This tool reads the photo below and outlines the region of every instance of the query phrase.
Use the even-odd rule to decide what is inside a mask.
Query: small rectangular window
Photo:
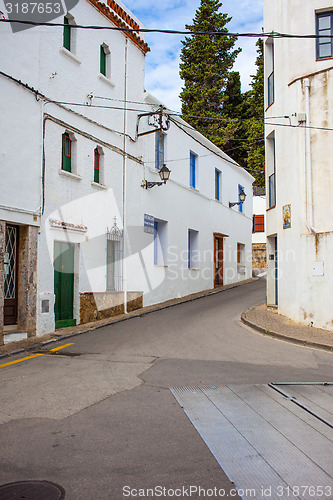
[[[65,15],[64,20],[63,40],[63,47],[70,51],[71,49],[71,27],[68,19]]]
[[[220,201],[221,199],[221,173],[219,170],[215,169],[215,199]]]
[[[71,141],[70,137],[68,133],[64,133],[62,137],[63,138],[62,145],[62,170],[66,171],[71,172]]]
[[[244,190],[243,185],[242,187],[239,183],[238,188],[238,200],[239,204],[238,207],[238,211],[241,213],[243,213],[243,203],[241,201],[240,197],[240,193]]]
[[[103,45],[101,45],[100,48],[100,73],[105,76],[106,76],[106,54],[105,49]]]
[[[168,239],[167,228],[168,225],[166,221],[154,219],[154,264],[156,265],[167,266]]]
[[[156,131],[155,148],[155,167],[158,171],[159,170],[163,167],[164,161],[164,152],[165,140],[165,136],[162,131],[158,131],[157,133]]]
[[[190,187],[195,188],[196,188],[196,179],[197,173],[196,171],[197,167],[196,162],[197,164],[197,157],[194,153],[190,152]]]
[[[316,34],[321,38],[317,38],[317,59],[328,58],[333,57],[333,51],[332,47],[333,43],[333,39],[331,38],[333,33],[333,12],[324,12],[316,15]]]
[[[237,243],[237,272],[240,274],[246,274],[245,261],[245,245],[241,243]]]
[[[199,236],[199,232],[194,230],[189,229],[188,232],[188,268],[198,268],[200,260],[198,242]]]
[[[274,41],[272,38],[268,38],[265,49],[265,72],[268,76],[267,77],[267,106],[269,106],[274,102],[275,98],[274,70]]]
[[[253,215],[253,231],[251,232],[256,233],[263,232],[265,231],[264,222],[264,215]]]
[[[94,181],[95,183],[99,183],[100,181],[100,154],[98,150],[98,148],[97,147],[94,151]]]

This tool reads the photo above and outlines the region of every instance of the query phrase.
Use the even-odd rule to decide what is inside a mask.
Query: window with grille
[[[123,231],[119,229],[115,220],[113,227],[107,231],[107,251],[106,274],[106,287],[107,291],[121,291],[123,287],[123,277],[122,273],[123,265]]]

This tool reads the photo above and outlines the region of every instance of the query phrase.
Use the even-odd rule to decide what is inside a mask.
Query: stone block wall
[[[38,235],[38,227],[28,226],[20,226],[19,230],[18,265],[18,310],[17,325],[19,330],[23,330],[27,332],[29,337],[36,336],[37,304],[37,257]]]
[[[256,244],[252,244],[252,267],[253,269],[257,269],[266,268],[267,266],[266,244],[264,243],[258,243]]]
[[[80,323],[83,324],[119,315],[124,313],[124,292],[98,292],[96,293],[90,292],[80,294]],[[143,292],[128,292],[127,295],[128,302],[127,303],[127,308],[128,312],[141,308],[143,304]]]

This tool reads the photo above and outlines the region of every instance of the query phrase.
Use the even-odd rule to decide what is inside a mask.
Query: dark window
[[[316,34],[320,36],[317,40],[317,59],[328,58],[333,57],[332,45],[333,41],[332,37],[333,17],[333,12],[325,12],[327,13],[316,14]]]
[[[164,138],[165,138],[164,134],[160,131],[159,130],[156,134],[155,151],[155,165],[156,169],[160,170],[163,166],[164,160]]]
[[[62,137],[63,137],[62,146],[62,170],[66,171],[71,172],[71,141],[70,137],[68,133],[64,133]]]
[[[100,154],[97,147],[96,149],[95,147],[94,154],[94,181],[95,183],[99,183],[100,181]]]
[[[265,231],[264,224],[264,215],[254,215],[253,218],[253,233],[263,232]]]
[[[221,181],[221,173],[220,171],[216,169],[215,172],[215,198],[216,200],[220,200],[220,191],[221,185],[220,187]]]
[[[67,17],[64,17],[64,21],[63,40],[63,47],[70,51],[71,49],[71,27],[69,23],[69,21]]]
[[[269,76],[268,79],[268,106],[270,106],[274,101],[275,96],[274,95],[274,69]]]
[[[244,189],[243,186],[242,187],[239,183],[238,188],[238,203],[239,201],[238,210],[240,213],[243,213],[243,203],[241,202],[240,195]]]
[[[276,190],[275,173],[274,173],[269,176],[269,208],[271,208],[275,206],[276,204]]]
[[[105,49],[103,45],[101,45],[100,48],[100,73],[105,76],[106,76],[106,54]]]
[[[196,188],[196,156],[194,153],[190,152],[190,187],[195,188]]]

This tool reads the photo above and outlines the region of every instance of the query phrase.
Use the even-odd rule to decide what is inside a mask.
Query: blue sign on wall
[[[144,214],[144,232],[152,234],[154,234],[154,217],[150,215],[146,214]]]

